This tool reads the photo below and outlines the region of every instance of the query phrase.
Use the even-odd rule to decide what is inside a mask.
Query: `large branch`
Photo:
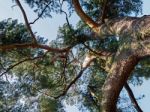
[[[149,34],[150,28],[150,16],[145,16],[141,17],[124,17],[116,18],[109,20],[106,21],[105,24],[100,25],[99,28],[99,32],[97,32],[99,36],[104,37],[112,36],[125,37],[133,37],[131,38],[136,37],[145,38],[149,36],[150,36],[150,32]]]
[[[116,105],[119,95],[119,94],[122,89],[122,88],[126,82],[128,78],[135,66],[138,62],[138,61],[137,57],[133,56],[129,57],[131,58],[121,60],[116,62],[114,62],[113,66],[112,64],[111,72],[108,76],[104,84],[102,91],[102,101],[101,105],[102,109],[102,112],[116,112]]]
[[[89,16],[85,14],[80,5],[78,0],[72,0],[75,9],[80,18],[90,27],[100,36],[98,37],[105,38],[111,36],[117,36],[121,37],[128,36],[132,37],[139,36],[142,38],[144,38],[150,35],[149,30],[150,32],[150,16],[136,17],[124,17],[116,18],[105,21],[105,23],[99,25],[92,20]]]
[[[97,32],[98,28],[99,25],[95,22],[86,14],[85,13],[81,7],[79,1],[80,0],[72,0],[72,2],[74,6],[75,10],[82,20],[91,28],[96,32]]]
[[[69,51],[69,49],[72,47],[63,48],[61,49],[57,48],[53,48],[46,45],[35,44],[29,43],[25,43],[27,44],[18,44],[4,45],[0,45],[0,51],[6,51],[15,49],[19,49],[32,48],[38,48],[46,50],[52,52],[57,53],[61,53]]]

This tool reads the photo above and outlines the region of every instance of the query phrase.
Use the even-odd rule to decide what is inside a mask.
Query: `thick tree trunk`
[[[104,84],[102,91],[102,102],[101,107],[102,112],[116,112],[116,105],[119,94],[128,78],[134,68],[137,64],[139,60],[136,56],[129,56],[128,58],[116,60],[117,61],[113,63],[110,73],[107,78]]]

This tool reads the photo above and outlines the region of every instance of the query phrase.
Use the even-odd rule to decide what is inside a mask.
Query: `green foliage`
[[[2,35],[0,39],[1,46],[3,43],[4,45],[17,43],[31,42],[31,38],[29,32],[28,34],[27,30],[23,24],[18,24],[17,20],[8,19],[6,20],[5,20],[1,22],[0,23],[0,27],[1,35]]]
[[[26,60],[18,65],[11,69],[7,72],[8,79],[13,79],[10,82],[6,81],[7,77],[3,75],[0,80],[0,111],[27,112],[31,110],[35,111],[48,112],[55,112],[60,111],[61,105],[61,101],[51,99],[52,96],[57,96],[61,94],[66,86],[70,83],[79,72],[82,69],[80,65],[83,61],[87,52],[93,52],[84,46],[86,45],[95,51],[104,50],[112,52],[116,52],[121,44],[119,39],[118,41],[116,37],[113,37],[101,40],[97,39],[93,40],[96,36],[96,35],[92,33],[91,29],[80,20],[75,28],[67,23],[59,27],[57,38],[56,40],[50,42],[49,46],[57,48],[62,48],[68,46],[74,47],[72,51],[69,52],[66,57],[60,58],[59,55],[66,55],[65,53],[56,54],[51,52],[46,53],[44,50],[38,49],[32,49],[28,48],[22,49],[15,49],[11,51],[6,52],[4,51],[0,51],[0,74],[4,73],[8,69],[20,61]],[[90,76],[86,78],[82,77],[76,84],[72,94],[68,92],[66,99],[70,96],[78,95],[82,93],[82,98],[77,99],[83,103],[81,104],[85,107],[90,111],[98,112],[100,108],[101,94],[101,88],[107,76],[107,72],[104,68],[107,62],[107,60],[97,58],[94,62],[92,66],[88,68],[88,73],[84,73]],[[24,43],[28,43],[32,42],[32,39],[24,24],[17,23],[17,20],[8,19],[0,22],[0,45],[8,45],[17,43],[19,44]],[[141,0],[108,0],[106,7],[107,9],[105,18],[111,19],[112,18],[126,16],[132,14],[139,14],[141,11],[142,4]],[[49,17],[53,16],[54,12],[60,14],[61,2],[58,0],[24,0],[39,16],[47,4],[48,6],[43,13],[42,17]],[[80,1],[83,8],[87,14],[95,20],[99,20],[100,16],[102,16],[102,11],[105,6],[105,0],[87,0],[85,1]],[[132,77],[130,78],[130,82],[134,84],[139,84],[141,80],[137,80],[142,77],[149,78],[150,67],[149,58],[139,63],[136,67]],[[70,13],[73,13],[73,9],[72,5],[71,0],[65,0],[64,2],[68,5],[67,7]],[[46,44],[47,40],[43,37],[37,36],[38,43],[42,44]],[[20,99],[23,99],[26,104],[20,103]],[[93,92],[95,96],[92,96],[91,92]],[[41,57],[37,59],[33,59],[36,57]],[[86,80],[87,81],[84,87],[83,86]],[[74,100],[70,102],[74,104]],[[31,98],[31,100],[24,100]],[[81,90],[85,88],[85,91]],[[36,109],[33,108],[35,105]],[[37,100],[32,100],[35,98]],[[15,77],[14,79],[11,77]]]
[[[135,14],[136,15],[142,12],[142,1],[140,0],[87,0],[86,2],[81,1],[82,5],[85,9],[85,10],[90,16],[91,18],[91,16],[97,20],[98,19],[100,19],[100,17],[103,13],[104,6],[105,7],[106,7],[105,18],[110,18],[121,17],[126,16],[131,14]],[[106,5],[105,4],[106,2]]]
[[[132,14],[139,15],[137,14],[142,13],[142,1],[140,0],[89,0],[85,1],[80,1],[81,3],[81,5],[88,14],[96,20],[99,20],[101,15],[102,15],[104,7],[107,7],[106,8],[106,14],[105,18],[110,18],[126,16]],[[61,14],[62,0],[24,0],[34,11],[35,12],[39,15],[43,12],[42,18],[43,17],[51,17],[53,16],[53,12]],[[71,0],[64,0],[66,1],[62,1],[67,4],[67,9],[68,7],[69,14],[73,13],[73,8]],[[105,6],[105,1],[107,5]],[[44,13],[43,11],[44,9]]]
[[[40,112],[57,112],[58,110],[58,104],[56,100],[52,100],[44,96],[41,96],[40,99]]]

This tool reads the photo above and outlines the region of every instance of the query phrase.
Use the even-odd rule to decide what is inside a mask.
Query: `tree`
[[[150,16],[136,17],[131,17],[128,15],[135,13],[135,15],[141,13],[142,1],[138,0],[89,0],[85,1],[71,0],[23,0],[38,14],[38,18],[33,22],[29,22],[25,11],[19,0],[14,0],[19,7],[23,15],[25,21],[25,25],[16,23],[17,21],[10,20],[2,21],[0,26],[1,30],[1,43],[0,47],[1,51],[1,69],[2,85],[5,85],[3,76],[6,75],[6,79],[8,79],[6,74],[12,74],[16,77],[18,77],[17,87],[22,88],[17,90],[15,94],[17,99],[12,101],[11,105],[7,103],[10,97],[7,97],[5,92],[1,92],[1,96],[5,96],[2,100],[2,105],[0,105],[6,111],[13,110],[15,102],[19,101],[18,99],[24,95],[28,97],[31,96],[37,96],[41,93],[40,103],[39,109],[44,112],[52,109],[56,112],[55,108],[44,108],[50,104],[46,102],[55,102],[52,104],[60,106],[59,102],[66,94],[70,96],[75,96],[75,93],[71,93],[67,92],[72,89],[78,93],[82,93],[82,98],[85,98],[85,105],[89,105],[90,108],[104,112],[114,112],[122,110],[116,107],[120,92],[124,86],[127,91],[136,110],[142,112],[136,101],[132,92],[127,82],[128,78],[132,82],[137,81],[133,78],[145,77],[149,77],[148,72],[143,73],[144,70],[149,71],[148,64],[150,52],[149,34]],[[35,35],[30,26],[35,23],[39,18],[46,17],[51,17],[53,13],[51,12],[62,13],[66,14],[66,22],[63,26],[59,28],[57,39],[48,45],[45,43],[47,42],[44,38]],[[67,2],[70,15],[75,11],[81,19],[75,29],[69,22],[67,12],[63,11],[62,6]],[[86,92],[81,90],[80,87],[82,82],[87,79]],[[81,80],[78,79],[84,74],[87,74],[86,78]],[[77,81],[80,86],[73,87]],[[138,75],[142,72],[142,76]],[[49,99],[45,99],[46,95]],[[58,99],[57,101],[53,101],[54,99]],[[92,77],[87,75],[92,74]],[[6,90],[4,88],[0,91]]]

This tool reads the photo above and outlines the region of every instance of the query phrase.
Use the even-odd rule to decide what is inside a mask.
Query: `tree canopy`
[[[144,78],[149,80],[150,66],[150,32],[150,16],[146,15],[147,16],[138,17],[138,15],[142,14],[142,6],[143,2],[139,0],[64,0],[12,0],[20,9],[25,22],[24,24],[12,19],[6,19],[0,22],[0,112],[33,112],[31,111],[40,112],[61,112],[65,111],[63,102],[66,100],[67,104],[74,105],[76,104],[81,111],[98,112],[127,112],[133,111],[142,112],[142,110],[138,104],[137,100],[142,99],[145,95],[137,97],[136,99],[129,85],[130,84],[137,85],[141,85]],[[66,16],[66,21],[63,25],[59,27],[58,33],[56,39],[51,41],[33,32],[32,27],[40,18],[52,18],[57,14],[63,14]],[[38,16],[33,22],[29,21],[25,10],[23,6],[23,2],[27,4]],[[81,18],[75,26],[72,23],[69,19],[75,12]],[[125,90],[127,91],[124,96]]]

